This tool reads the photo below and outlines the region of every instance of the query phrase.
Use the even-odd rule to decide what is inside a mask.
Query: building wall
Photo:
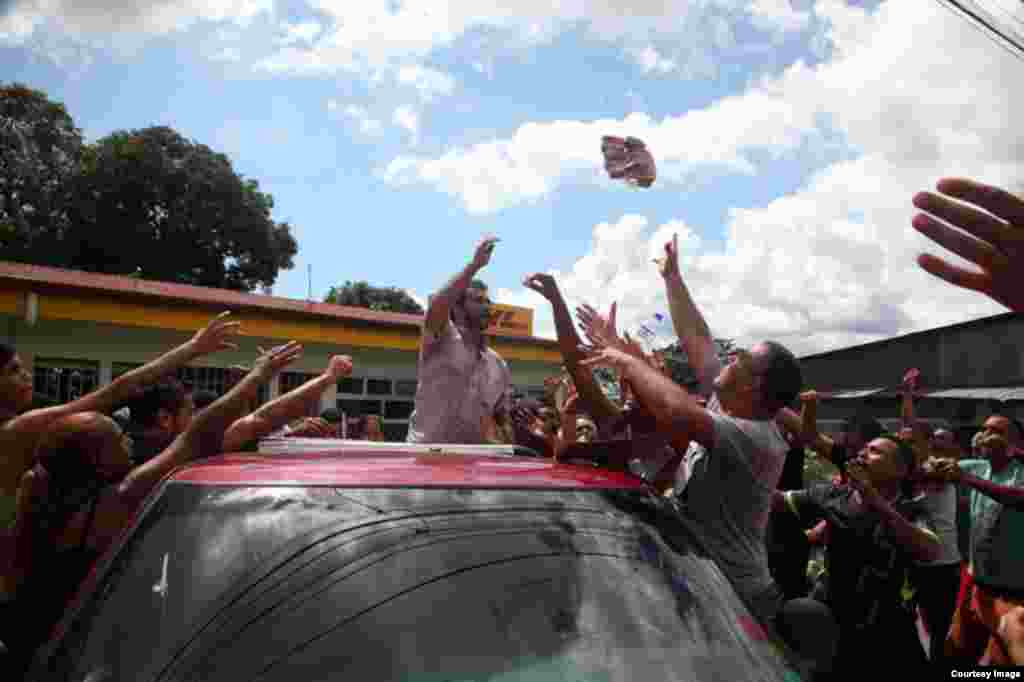
[[[829,391],[879,387],[896,387],[905,371],[913,367],[920,368],[925,388],[952,388],[1024,385],[1024,315],[1007,314],[951,327],[937,329],[847,349],[801,358],[806,386]]]
[[[975,321],[827,353],[800,358],[806,387],[828,392],[875,388],[886,388],[891,392],[897,388],[904,373],[912,367],[922,371],[922,389],[1024,386],[1024,315],[1006,314]],[[943,419],[967,432],[995,411],[1024,420],[1024,403],[982,400],[933,399],[923,398],[916,401],[916,415],[926,419]],[[821,420],[839,420],[863,411],[884,419],[899,418],[901,400],[891,395],[852,399],[825,399],[818,410]]]

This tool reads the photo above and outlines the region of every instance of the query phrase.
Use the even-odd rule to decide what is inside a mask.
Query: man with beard
[[[471,261],[430,299],[422,333],[418,369],[418,385],[407,438],[409,443],[446,443],[481,444],[492,442],[496,424],[500,426],[511,412],[511,375],[506,363],[496,352],[488,347],[484,332],[489,323],[491,302],[485,284],[475,276],[489,263],[497,238],[484,238],[478,245]]]

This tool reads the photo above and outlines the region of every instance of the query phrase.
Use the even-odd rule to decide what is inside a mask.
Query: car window
[[[668,513],[667,502],[643,492],[399,489],[368,490],[290,487],[212,487],[170,483],[74,618],[46,667],[65,680],[437,680],[789,680],[782,650],[750,629],[749,616],[717,567],[699,550],[687,529]]]

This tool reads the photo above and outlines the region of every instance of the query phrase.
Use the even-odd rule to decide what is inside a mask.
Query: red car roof
[[[327,485],[345,487],[433,487],[591,489],[646,489],[642,480],[627,473],[581,465],[562,464],[550,460],[526,457],[477,455],[389,453],[385,451],[370,454],[306,453],[299,455],[274,456],[246,454],[231,454],[199,461],[171,474],[170,480],[205,485],[240,484],[265,485]]]

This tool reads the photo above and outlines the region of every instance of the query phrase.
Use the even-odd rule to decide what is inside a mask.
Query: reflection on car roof
[[[633,474],[585,465],[560,463],[549,459],[518,455],[519,449],[512,446],[407,444],[326,439],[289,439],[287,443],[271,440],[261,442],[258,453],[227,454],[193,463],[172,473],[171,481],[205,485],[240,484],[269,485],[324,485],[344,487],[421,487],[631,489],[645,489],[645,484]]]

